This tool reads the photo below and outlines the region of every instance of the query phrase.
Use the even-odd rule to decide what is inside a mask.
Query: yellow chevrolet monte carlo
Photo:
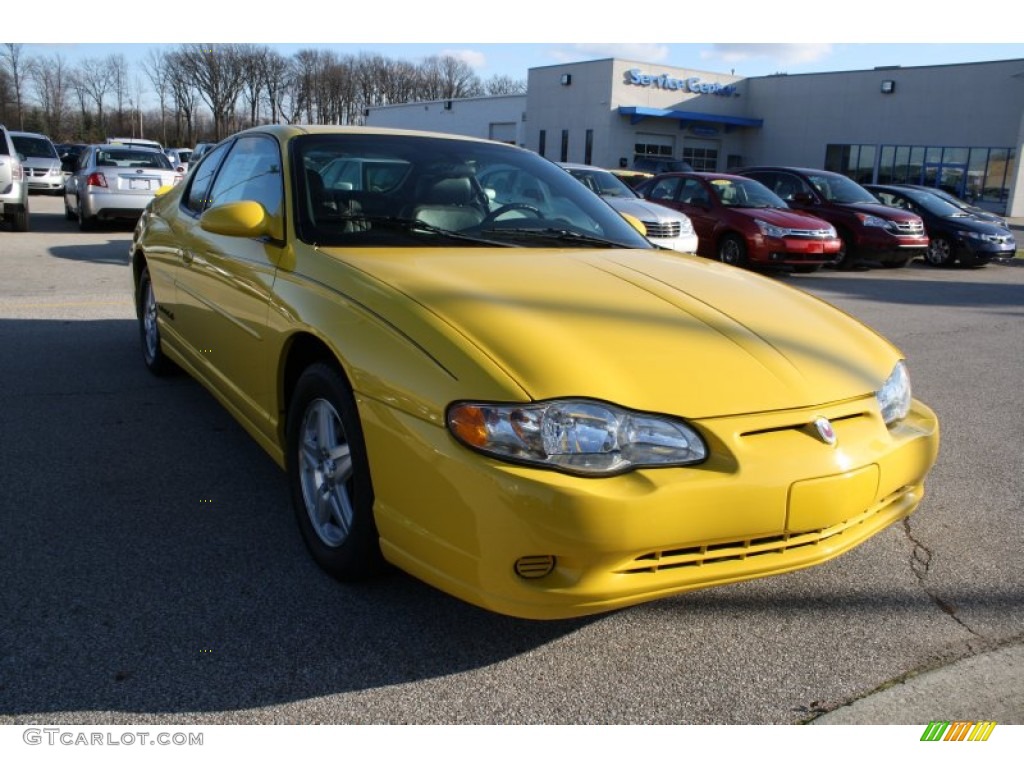
[[[467,602],[516,617],[552,619],[597,613],[691,590],[805,568],[849,550],[916,509],[939,446],[936,416],[912,395],[903,355],[876,333],[822,301],[746,271],[655,248],[609,205],[550,161],[514,146],[463,137],[359,128],[275,126],[242,131],[211,150],[183,183],[153,200],[140,220],[132,243],[132,267],[144,361],[155,374],[180,366],[208,389],[287,473],[299,528],[315,562],[336,578],[352,581],[377,574],[389,563]]]

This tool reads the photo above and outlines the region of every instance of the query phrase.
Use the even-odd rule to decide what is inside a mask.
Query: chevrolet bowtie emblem
[[[822,417],[817,417],[813,423],[816,430],[822,441],[829,445],[835,445],[837,441],[836,435],[833,427],[830,421],[826,418]]]

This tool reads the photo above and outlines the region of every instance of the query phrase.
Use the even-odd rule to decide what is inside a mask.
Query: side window
[[[207,153],[189,182],[189,188],[183,197],[183,206],[196,215],[200,215],[209,202],[210,198],[209,192],[218,166],[222,158],[231,144],[227,144]]]
[[[679,196],[681,202],[697,205],[701,204],[706,205],[710,204],[710,197],[703,185],[697,179],[686,179],[683,184]]]
[[[263,136],[247,136],[237,139],[225,160],[210,192],[210,206],[244,200],[249,200],[261,203],[270,215],[281,215],[283,196],[281,161],[276,140]]]
[[[666,178],[660,180],[653,185],[647,197],[652,200],[672,200],[676,198],[680,182],[679,178]]]

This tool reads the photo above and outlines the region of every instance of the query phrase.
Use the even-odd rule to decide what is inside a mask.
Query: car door
[[[705,256],[714,256],[718,218],[715,213],[717,201],[705,182],[701,179],[694,177],[684,177],[677,191],[675,208],[689,217],[698,236],[698,253]]]
[[[206,378],[249,422],[268,435],[272,433],[272,389],[266,341],[268,308],[276,270],[284,251],[284,243],[267,237],[249,238],[216,234],[202,230],[198,216],[182,226],[182,263],[178,280],[179,327]],[[249,134],[224,147],[225,155],[205,193],[205,186],[191,187],[188,201],[206,210],[230,202],[249,199],[260,203],[270,215],[284,219],[282,162],[277,141],[268,136]],[[204,161],[197,174],[218,157],[212,152]],[[195,200],[204,193],[206,200]]]

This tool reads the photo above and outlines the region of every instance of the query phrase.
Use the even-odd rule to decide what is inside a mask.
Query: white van
[[[60,159],[56,150],[50,139],[43,134],[15,131],[10,131],[9,135],[19,155],[23,156],[22,165],[29,190],[38,190],[62,195],[65,181]]]

